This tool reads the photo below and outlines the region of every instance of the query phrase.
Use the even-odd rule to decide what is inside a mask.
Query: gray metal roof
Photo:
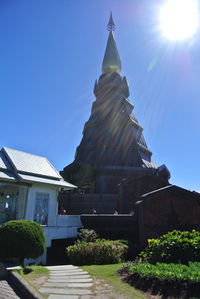
[[[26,172],[38,175],[40,175],[57,178],[61,178],[60,174],[58,173],[48,160],[44,157],[37,156],[35,155],[20,151],[4,147],[5,148],[3,148],[7,155],[9,159],[12,163],[15,169],[20,172]]]
[[[37,183],[50,185],[59,187],[67,189],[73,189],[77,187],[75,186],[63,180],[63,179],[60,175],[48,160],[44,157],[38,156],[24,152],[4,147],[0,152],[0,180],[8,181],[12,181],[28,183]]]
[[[19,174],[19,176],[24,182],[31,183],[35,182],[36,183],[46,184],[51,185],[58,186],[63,188],[72,189],[76,188],[77,187],[67,182],[62,179],[63,180],[55,180],[51,179],[43,178],[36,176],[27,175],[23,174]]]
[[[16,181],[16,177],[14,176],[15,175],[10,172],[8,172],[0,171],[0,179],[4,179],[12,181]]]

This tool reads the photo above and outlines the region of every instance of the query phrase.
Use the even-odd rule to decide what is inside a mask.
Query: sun
[[[179,40],[179,41],[183,40],[188,39],[194,36],[199,26],[199,13],[198,0],[167,0],[165,4],[161,7],[159,21],[160,19],[160,30],[164,36],[171,40]]]

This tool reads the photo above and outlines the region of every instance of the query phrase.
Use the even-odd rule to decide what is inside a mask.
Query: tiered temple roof
[[[83,132],[83,137],[80,144],[77,148],[74,162],[66,167],[62,173],[65,179],[70,181],[79,186],[85,183],[93,184],[92,192],[108,192],[108,186],[110,181],[115,179],[114,185],[123,177],[132,176],[138,176],[139,173],[150,172],[154,173],[160,171],[151,159],[152,153],[148,148],[146,142],[142,133],[143,129],[137,119],[133,112],[134,107],[128,98],[130,94],[127,79],[121,76],[121,62],[114,36],[115,25],[111,13],[107,29],[108,27],[109,34],[102,65],[102,73],[97,81],[95,81],[94,92],[96,99],[93,103],[90,118],[85,124]],[[171,176],[166,168],[165,176]]]

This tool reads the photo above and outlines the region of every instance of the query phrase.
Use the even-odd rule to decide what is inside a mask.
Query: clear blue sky
[[[1,122],[0,137],[0,147],[5,146],[40,155],[47,157],[59,171],[73,160],[75,151],[80,142],[84,124],[89,118],[91,105],[94,100],[93,90],[94,82],[101,73],[101,65],[105,49],[108,33],[106,29],[110,10],[112,10],[116,26],[115,36],[122,63],[122,75],[126,75],[129,82],[131,94],[130,99],[134,105],[137,118],[144,129],[144,133],[148,146],[153,151],[153,159],[158,165],[166,164],[171,172],[171,182],[178,185],[191,190],[200,190],[200,54],[200,33],[193,40],[176,43],[163,38],[157,28],[158,24],[158,7],[165,1],[132,0],[0,0],[0,118]]]

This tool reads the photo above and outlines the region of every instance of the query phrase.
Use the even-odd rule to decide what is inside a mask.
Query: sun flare
[[[167,0],[165,4],[161,7],[160,12],[160,27],[162,34],[166,37],[171,40],[184,40],[193,37],[197,31],[199,24],[199,13],[198,0]]]

